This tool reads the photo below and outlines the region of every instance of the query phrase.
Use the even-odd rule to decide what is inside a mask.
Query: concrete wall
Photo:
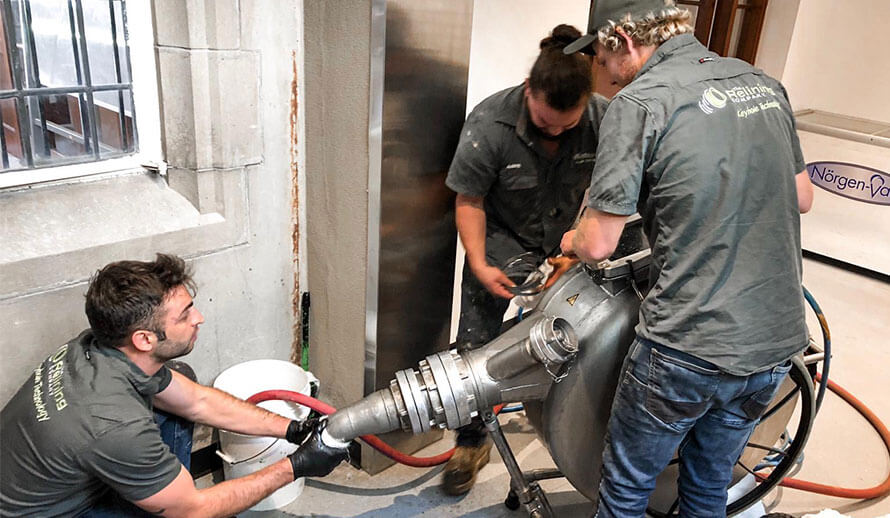
[[[327,400],[336,406],[363,398],[365,343],[367,258],[368,250],[368,138],[371,8],[370,0],[335,2],[320,0],[305,0],[306,165],[306,189],[308,279],[312,302],[311,325],[310,369],[322,380],[321,388]]]
[[[123,259],[150,259],[156,251],[184,255],[195,269],[198,286],[197,305],[206,317],[195,351],[184,359],[194,366],[201,382],[208,383],[224,368],[254,358],[290,359],[294,340],[295,240],[298,170],[292,136],[302,131],[291,112],[296,103],[295,75],[302,50],[302,3],[266,0],[154,0],[153,8],[164,155],[170,167],[168,178],[141,171],[0,193],[3,210],[0,275],[0,404],[4,404],[45,356],[88,325],[83,312],[83,297],[90,274],[108,262]],[[152,63],[133,63],[134,67],[156,66]]]

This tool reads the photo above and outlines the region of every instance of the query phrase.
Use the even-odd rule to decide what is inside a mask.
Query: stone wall
[[[27,379],[39,361],[86,326],[82,299],[90,274],[108,262],[123,259],[151,259],[157,251],[185,256],[194,267],[199,290],[195,302],[206,318],[195,350],[184,359],[195,367],[200,381],[209,384],[222,369],[255,358],[290,359],[295,341],[293,304],[299,276],[298,257],[299,174],[293,141],[303,131],[292,111],[297,105],[295,75],[302,55],[302,3],[255,0],[154,0],[153,11],[157,63],[133,63],[133,67],[157,66],[161,110],[162,144],[169,169],[166,176],[139,170],[99,178],[0,192],[4,231],[0,256],[0,359],[0,405]]]

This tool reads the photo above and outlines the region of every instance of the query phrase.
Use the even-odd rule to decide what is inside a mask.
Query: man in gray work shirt
[[[591,96],[591,72],[589,58],[579,55],[567,56],[561,50],[582,34],[573,27],[560,24],[540,44],[541,51],[525,83],[494,94],[477,105],[467,119],[446,180],[447,186],[456,192],[456,225],[466,253],[461,290],[461,304],[457,343],[459,349],[475,348],[489,342],[499,334],[511,294],[508,288],[514,284],[500,269],[509,258],[527,252],[538,262],[557,250],[564,233],[571,227],[580,208],[584,191],[589,182],[595,156],[598,124],[608,102],[604,98]],[[448,494],[462,494],[469,490],[479,469],[488,461],[490,448],[483,424],[478,419],[458,432],[456,453],[445,468],[443,488]]]
[[[757,422],[790,367],[789,359],[803,349],[807,341],[801,285],[799,214],[808,210],[813,198],[789,102],[782,84],[740,60],[723,58],[707,50],[693,37],[689,13],[659,0],[597,0],[591,14],[588,33],[565,50],[591,52],[615,86],[622,88],[611,102],[603,122],[587,210],[577,230],[564,238],[561,248],[590,262],[608,257],[617,244],[626,216],[638,211],[643,218],[652,253],[649,291],[642,303],[636,341],[631,346],[613,404],[605,446],[597,517],[642,517],[656,478],[680,447],[679,508],[680,516],[724,517],[732,468]]]
[[[159,254],[154,262],[122,261],[109,264],[92,278],[86,297],[86,311],[91,328],[58,349],[38,367],[0,413],[0,516],[72,517],[153,516],[223,517],[239,513],[297,477],[326,475],[347,456],[345,449],[328,447],[320,441],[320,425],[293,421],[209,387],[201,386],[166,366],[166,361],[189,353],[195,344],[203,317],[192,301],[194,284],[183,260],[174,256]],[[289,456],[253,474],[198,491],[186,466],[170,450],[177,438],[162,438],[152,412],[154,407],[183,418],[239,433],[280,437],[303,444]]]

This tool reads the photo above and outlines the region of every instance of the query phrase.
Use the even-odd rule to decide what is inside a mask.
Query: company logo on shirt
[[[737,107],[736,114],[738,118],[745,118],[769,109],[781,108],[781,105],[776,101],[767,98],[776,96],[774,89],[762,84],[751,86],[739,86],[724,90],[719,90],[713,87],[707,87],[698,103],[699,108],[706,114],[710,114],[725,107],[730,103],[741,106]]]
[[[724,108],[727,103],[727,96],[718,90],[710,86],[702,95],[702,97],[699,102],[699,106],[702,111],[707,114],[711,114],[716,110]]]
[[[807,171],[812,183],[829,192],[854,200],[881,205],[890,205],[890,174],[871,168],[854,164],[835,162],[814,162],[807,165]]]
[[[580,152],[582,153],[577,153],[572,157],[576,165],[578,164],[591,163],[595,162],[596,157],[596,153]]]
[[[67,401],[65,397],[62,379],[64,368],[64,359],[68,351],[68,345],[64,344],[48,360],[50,365],[47,373],[42,363],[34,372],[33,401],[35,409],[35,416],[38,421],[47,421],[51,418],[47,408],[48,402],[43,394],[52,396],[57,411],[61,411],[67,407]]]

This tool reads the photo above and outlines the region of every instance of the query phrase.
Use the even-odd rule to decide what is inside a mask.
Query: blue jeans
[[[605,441],[597,518],[626,518],[643,516],[657,476],[669,463],[675,452],[679,452],[679,514],[685,518],[725,516],[728,486],[731,480],[733,466],[741,454],[751,433],[777,392],[791,365],[791,361],[748,376],[736,376],[722,372],[711,363],[638,337],[629,350],[613,403]]]
[[[175,415],[159,410],[155,410],[154,418],[160,430],[161,438],[164,443],[169,446],[172,452],[188,470],[190,465],[193,436],[194,423]],[[93,507],[80,516],[80,518],[154,517],[158,515],[146,512],[121,496],[114,490],[109,490]]]

